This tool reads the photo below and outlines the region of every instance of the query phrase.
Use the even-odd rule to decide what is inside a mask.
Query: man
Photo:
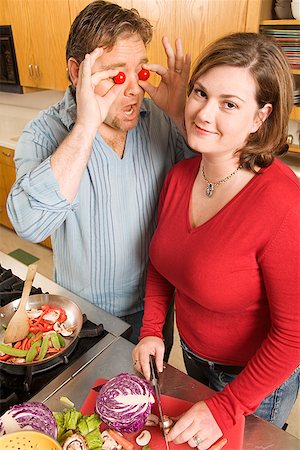
[[[181,127],[185,98],[185,88],[188,80],[190,60],[182,55],[181,42],[177,41],[175,55],[167,39],[163,41],[168,60],[168,70],[158,65],[146,65],[150,70],[154,70],[163,78],[157,88],[145,81],[140,81],[137,75],[147,62],[146,47],[152,36],[151,24],[134,10],[128,10],[104,1],[96,1],[85,8],[77,17],[71,27],[66,52],[70,85],[61,101],[45,111],[27,125],[16,147],[15,157],[17,180],[10,193],[7,206],[10,219],[20,237],[38,243],[51,234],[54,258],[54,278],[57,283],[111,313],[126,320],[133,325],[132,342],[136,343],[141,323],[149,243],[156,224],[156,206],[164,177],[173,164],[182,158],[187,147],[175,124],[150,99],[144,99],[144,89],[155,99],[156,104],[166,111]],[[125,84],[115,84],[113,79],[121,70],[126,76]]]

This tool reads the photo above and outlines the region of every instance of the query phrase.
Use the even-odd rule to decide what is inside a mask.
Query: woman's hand
[[[76,87],[77,115],[76,125],[81,125],[85,130],[90,130],[96,134],[99,127],[104,121],[112,104],[122,90],[122,85],[118,85],[113,82],[112,78],[117,75],[118,70],[105,70],[92,73],[92,69],[97,59],[103,54],[103,48],[96,48],[93,52],[85,55],[85,58],[79,66],[78,79]],[[103,88],[101,90],[101,83],[103,84]]]
[[[133,348],[132,356],[135,369],[144,375],[147,381],[150,381],[150,372],[149,355],[154,355],[155,357],[158,372],[163,372],[163,359],[165,348],[164,344],[162,339],[153,336],[149,336],[142,339],[140,341],[134,349]]]
[[[176,444],[181,444],[187,442],[191,448],[196,448],[199,450],[207,450],[222,436],[222,432],[209,409],[203,400],[195,404],[185,413],[181,416],[167,435],[168,441],[172,441]],[[221,442],[218,443],[216,448],[220,448]]]
[[[189,77],[191,62],[191,57],[189,54],[183,55],[182,42],[180,38],[176,39],[175,44],[176,49],[175,53],[167,37],[165,35],[162,40],[167,59],[168,70],[159,64],[147,64],[143,66],[151,71],[155,72],[162,77],[160,83],[157,87],[151,84],[147,81],[139,81],[140,86],[148,93],[157,106],[169,115],[175,122],[182,132],[184,129],[184,110],[186,101],[187,89],[187,85]]]

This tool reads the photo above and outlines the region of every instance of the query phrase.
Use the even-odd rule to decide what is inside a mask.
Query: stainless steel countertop
[[[75,374],[72,366],[66,370],[64,376],[69,375],[68,381],[50,396],[46,388],[30,400],[44,402],[51,410],[56,411],[62,410],[63,406],[58,399],[62,396],[66,396],[72,400],[75,404],[77,409],[80,409],[85,399],[94,383],[97,378],[104,378],[108,379],[122,372],[134,373],[131,356],[133,345],[128,341],[120,337],[115,340],[101,353],[87,365]],[[243,450],[260,450],[264,449],[281,450],[299,450],[300,446],[300,441],[286,432],[259,418],[252,415],[246,418],[245,432]],[[161,389],[163,394],[183,399],[194,402],[204,399],[212,391],[208,388],[185,374],[169,365],[161,376]]]

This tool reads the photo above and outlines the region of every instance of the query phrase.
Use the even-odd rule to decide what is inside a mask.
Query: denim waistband
[[[218,362],[205,359],[199,356],[192,351],[185,343],[181,338],[180,340],[181,342],[181,346],[184,352],[185,352],[193,359],[199,363],[213,368],[216,370],[230,374],[238,374],[245,368],[242,366],[238,366],[223,364]]]

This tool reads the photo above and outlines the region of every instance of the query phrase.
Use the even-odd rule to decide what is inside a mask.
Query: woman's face
[[[231,155],[245,144],[250,133],[256,132],[264,119],[264,107],[260,111],[256,100],[256,85],[248,69],[232,66],[220,65],[209,70],[198,78],[188,99],[185,112],[185,121],[189,145],[196,151],[204,153]]]

